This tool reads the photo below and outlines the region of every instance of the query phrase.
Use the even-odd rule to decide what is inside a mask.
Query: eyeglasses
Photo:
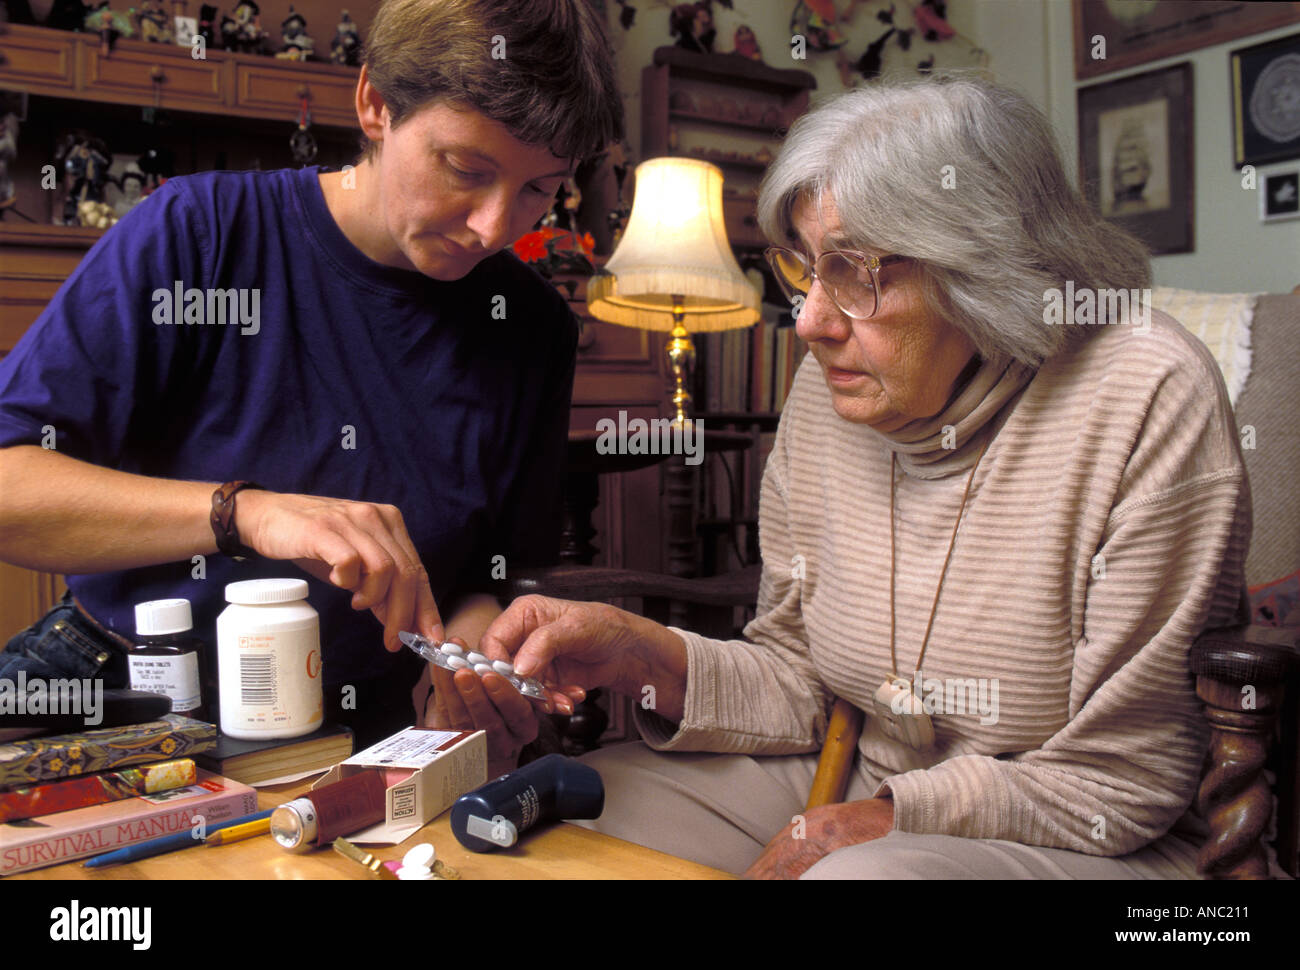
[[[786,297],[796,304],[803,301],[815,280],[820,280],[835,306],[848,316],[855,319],[868,319],[875,315],[879,307],[880,282],[879,271],[885,266],[904,261],[910,257],[895,255],[879,257],[859,252],[833,250],[822,253],[811,266],[802,254],[783,247],[770,247],[764,253]]]

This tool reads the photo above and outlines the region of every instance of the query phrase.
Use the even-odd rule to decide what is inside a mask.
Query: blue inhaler
[[[602,780],[596,769],[559,754],[550,754],[502,776],[459,798],[451,809],[451,829],[460,843],[471,851],[484,852],[515,845],[521,834],[539,823],[568,819],[595,819],[603,812],[604,792]]]

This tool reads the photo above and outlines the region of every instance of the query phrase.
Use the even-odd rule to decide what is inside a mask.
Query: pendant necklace
[[[895,498],[895,455],[891,450],[890,515],[890,649],[891,673],[876,692],[874,700],[874,711],[884,733],[892,739],[905,743],[917,750],[924,750],[934,743],[934,727],[932,719],[925,709],[919,694],[922,664],[946,573],[953,552],[958,531],[976,471],[988,446],[987,440],[967,478],[927,623],[913,678],[899,675],[895,650],[895,577],[896,571],[894,514]]]

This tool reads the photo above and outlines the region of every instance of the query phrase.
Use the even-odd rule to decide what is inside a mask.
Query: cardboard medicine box
[[[335,766],[312,786],[313,790],[364,771],[383,770],[387,786],[385,821],[349,835],[349,841],[366,844],[396,844],[405,840],[454,803],[461,795],[487,783],[486,735],[484,731],[463,732],[408,728],[352,756]]]

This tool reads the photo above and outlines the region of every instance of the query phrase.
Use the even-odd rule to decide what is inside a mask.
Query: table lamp
[[[760,294],[743,275],[728,244],[723,215],[722,196],[723,175],[719,168],[702,160],[679,157],[663,157],[647,160],[637,167],[635,192],[630,220],[614,254],[588,285],[587,310],[595,319],[631,327],[672,332],[666,349],[675,380],[673,424],[682,425],[689,419],[691,397],[687,389],[695,354],[689,333],[716,331],[750,326],[760,318]]]

